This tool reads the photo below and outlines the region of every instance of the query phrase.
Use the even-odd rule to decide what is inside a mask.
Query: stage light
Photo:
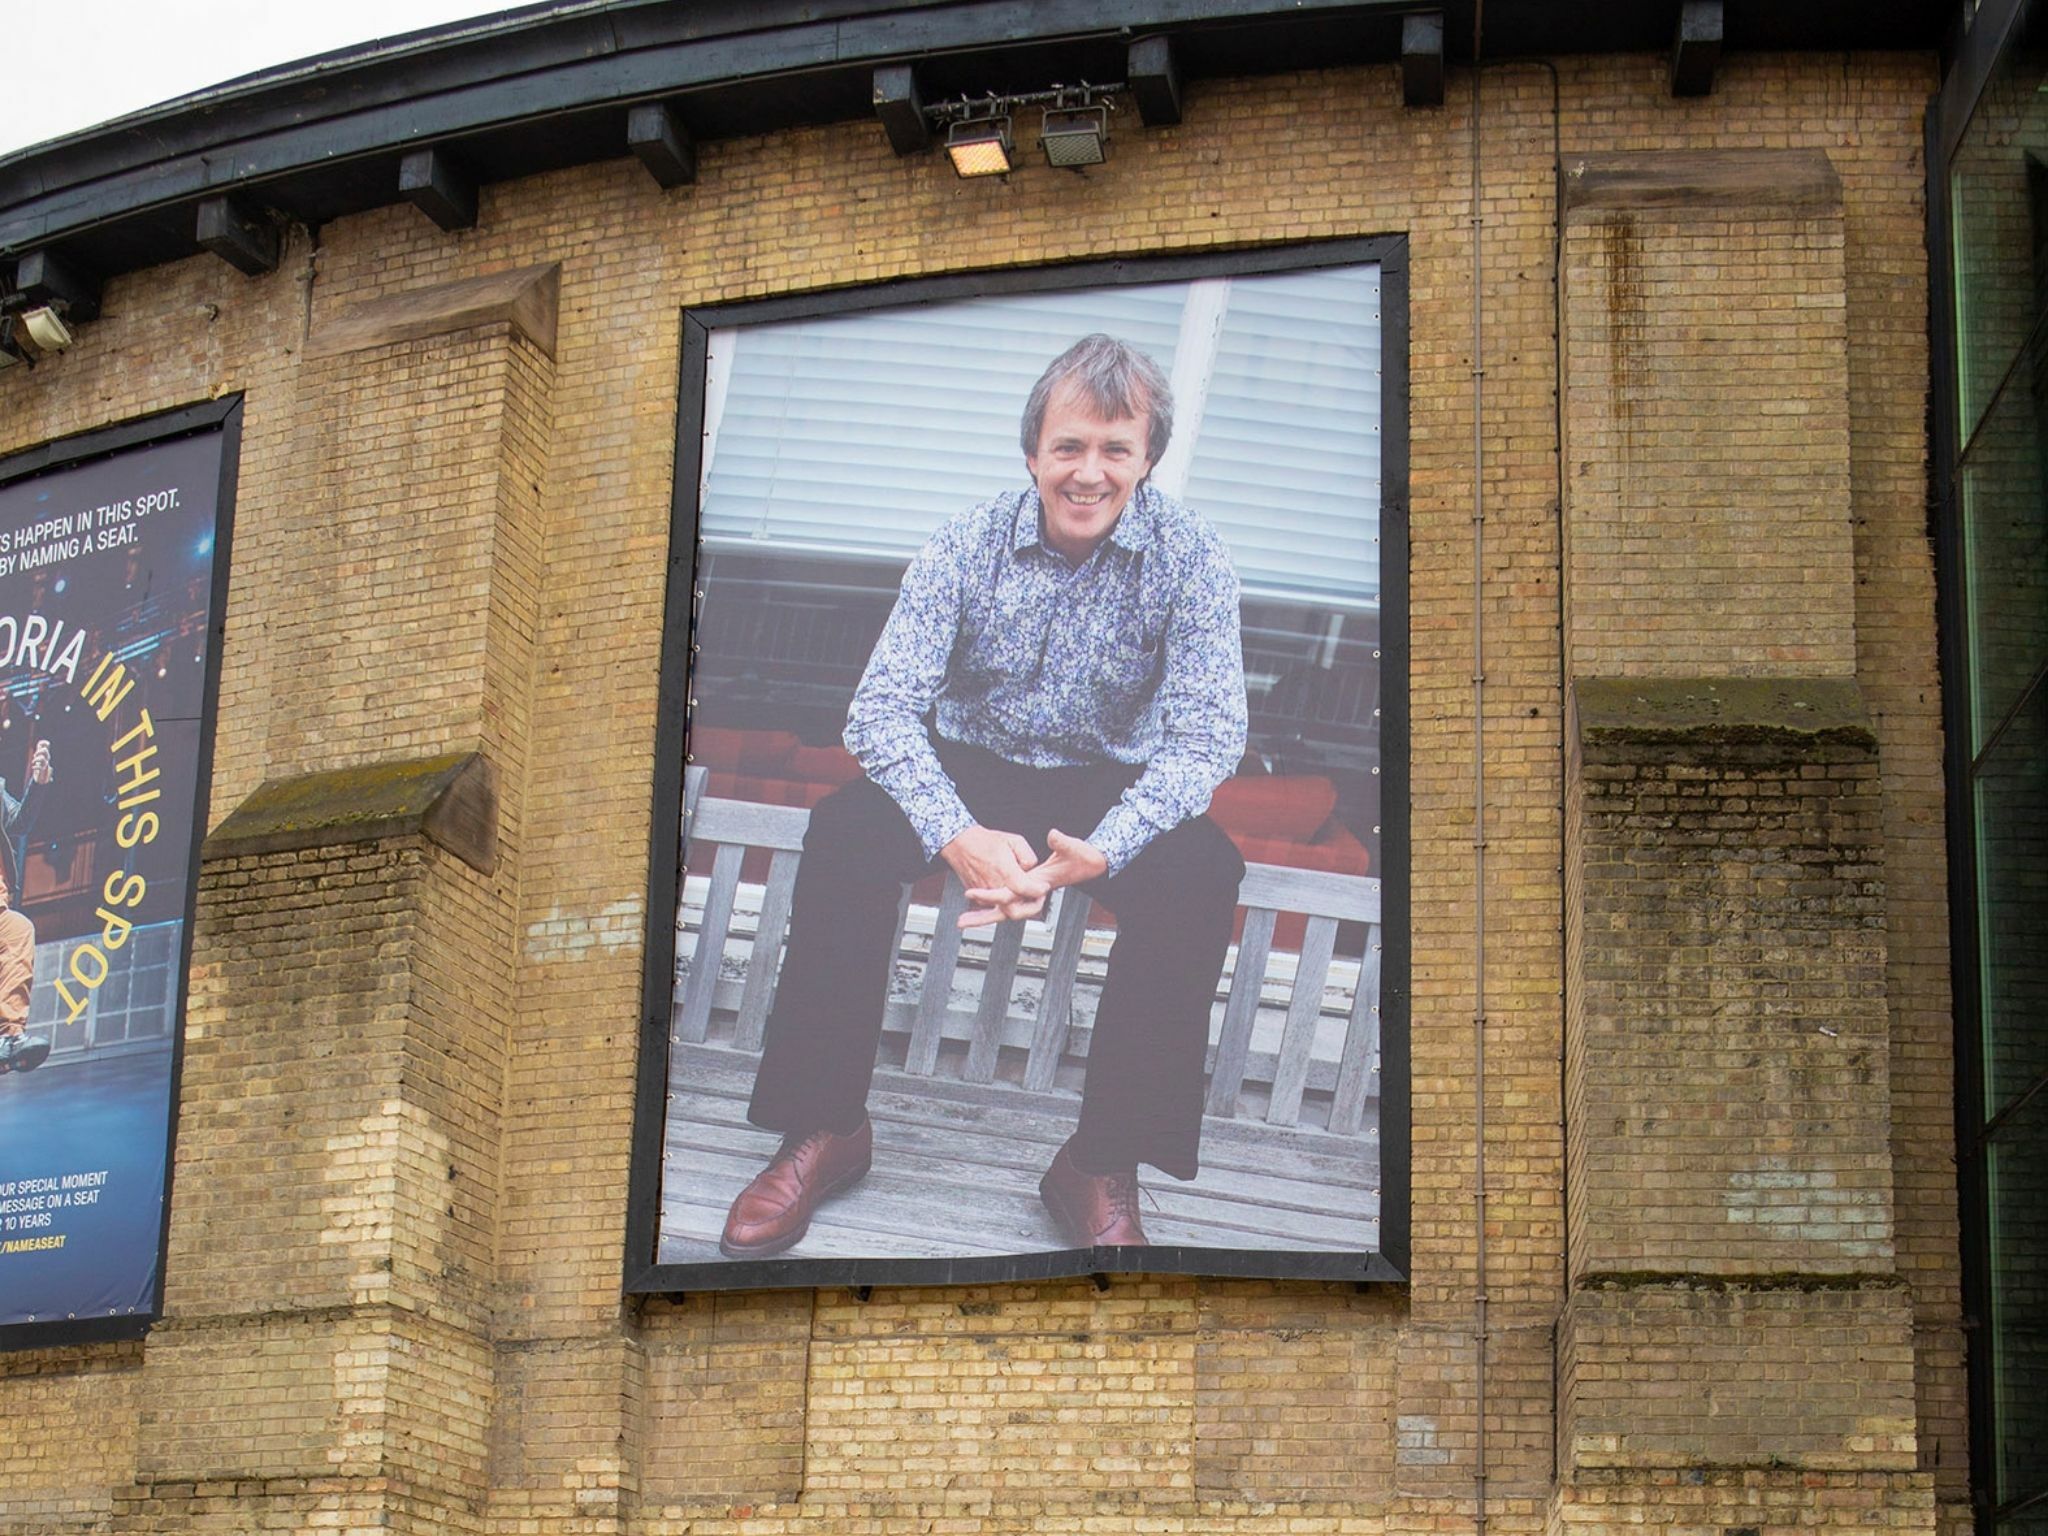
[[[22,318],[30,340],[39,350],[46,353],[62,351],[72,343],[73,334],[53,308],[43,306],[25,311]]]
[[[1099,86],[1084,82],[1022,93],[967,95],[918,109],[933,129],[944,127],[943,142],[950,162],[959,177],[1007,176],[1020,169],[1013,141],[1013,119],[1017,113],[1032,108],[1041,109],[1040,145],[1049,166],[1071,168],[1103,164],[1107,157],[1108,118],[1115,105],[1110,97],[1126,88],[1121,85]],[[892,131],[892,141],[902,153],[905,134]]]
[[[1009,117],[1005,115],[956,122],[947,130],[946,151],[957,174],[963,178],[1009,174],[1014,168]]]
[[[1075,168],[1103,163],[1106,159],[1107,131],[1107,107],[1096,106],[1082,109],[1047,109],[1043,116],[1040,142],[1048,164],[1055,167]]]

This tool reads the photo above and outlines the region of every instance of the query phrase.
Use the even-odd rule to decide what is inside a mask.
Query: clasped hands
[[[1055,829],[1048,832],[1049,855],[1041,861],[1029,842],[1020,835],[972,825],[941,849],[941,857],[961,880],[970,906],[958,919],[958,927],[965,929],[1037,916],[1055,889],[1100,878],[1108,870],[1105,856],[1091,844]]]

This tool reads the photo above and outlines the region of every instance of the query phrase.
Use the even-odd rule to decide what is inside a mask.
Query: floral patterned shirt
[[[932,748],[924,718],[933,713],[938,736],[1038,768],[1118,761],[1144,770],[1087,837],[1115,875],[1156,835],[1205,810],[1216,786],[1234,771],[1246,746],[1247,710],[1239,622],[1239,583],[1223,541],[1205,521],[1147,483],[1137,488],[1108,538],[1077,567],[1042,543],[1039,493],[1032,487],[987,501],[941,526],[913,561],[851,705],[844,741],[870,777],[899,803],[931,857],[974,822]]]

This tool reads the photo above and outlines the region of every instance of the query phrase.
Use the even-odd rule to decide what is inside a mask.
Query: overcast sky
[[[0,95],[0,156],[254,71],[362,42],[509,8],[514,0],[66,0],[37,12],[57,30],[35,40],[15,37]],[[28,0],[0,0],[2,15]]]

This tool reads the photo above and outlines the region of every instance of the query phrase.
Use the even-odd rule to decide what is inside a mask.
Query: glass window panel
[[[128,1016],[125,1010],[110,1010],[100,1007],[93,1010],[92,1037],[95,1046],[108,1046],[125,1042],[128,1037]]]
[[[703,498],[703,533],[712,550],[771,549],[906,560],[947,517],[1027,479],[1016,434],[1024,400],[1046,364],[1070,340],[1104,330],[1137,344],[1174,377],[1178,399],[1173,457],[1189,458],[1185,488],[1170,469],[1161,477],[1222,534],[1249,593],[1323,597],[1346,606],[1371,607],[1378,598],[1380,331],[1378,266],[885,309],[715,333],[707,382],[708,467]]]
[[[1377,265],[1232,280],[1187,484],[1187,500],[1216,526],[1229,544],[1247,593],[1297,597],[1307,592],[1357,604],[1377,602],[1380,494],[1380,274]]]
[[[1978,430],[1964,461],[1961,479],[1971,677],[1972,752],[1980,751],[2048,656],[2048,344],[2031,347]]]
[[[1027,479],[1017,432],[1027,395],[1051,358],[1086,333],[1104,331],[1133,343],[1170,372],[1180,331],[1185,284],[1170,284],[912,306],[748,328],[736,336],[722,332],[713,352],[731,359],[703,498],[702,527],[707,540],[909,558],[944,520]],[[943,428],[932,406],[944,401]]]
[[[2048,36],[2037,4],[2004,55],[1975,110],[1950,166],[1950,204],[1954,265],[1960,429],[1966,441],[2042,311],[2041,295],[2048,279],[2048,220],[2041,211],[2048,196],[2048,100],[2040,89],[2048,77]]]
[[[2035,1097],[2003,1127],[1988,1147],[1994,1398],[1998,1424],[1994,1500],[2001,1505],[2048,1489],[2048,1094]]]
[[[1994,1115],[2048,1071],[2048,689],[2037,689],[1980,767],[1976,787],[1976,815],[1983,1042],[1986,1116]]]

